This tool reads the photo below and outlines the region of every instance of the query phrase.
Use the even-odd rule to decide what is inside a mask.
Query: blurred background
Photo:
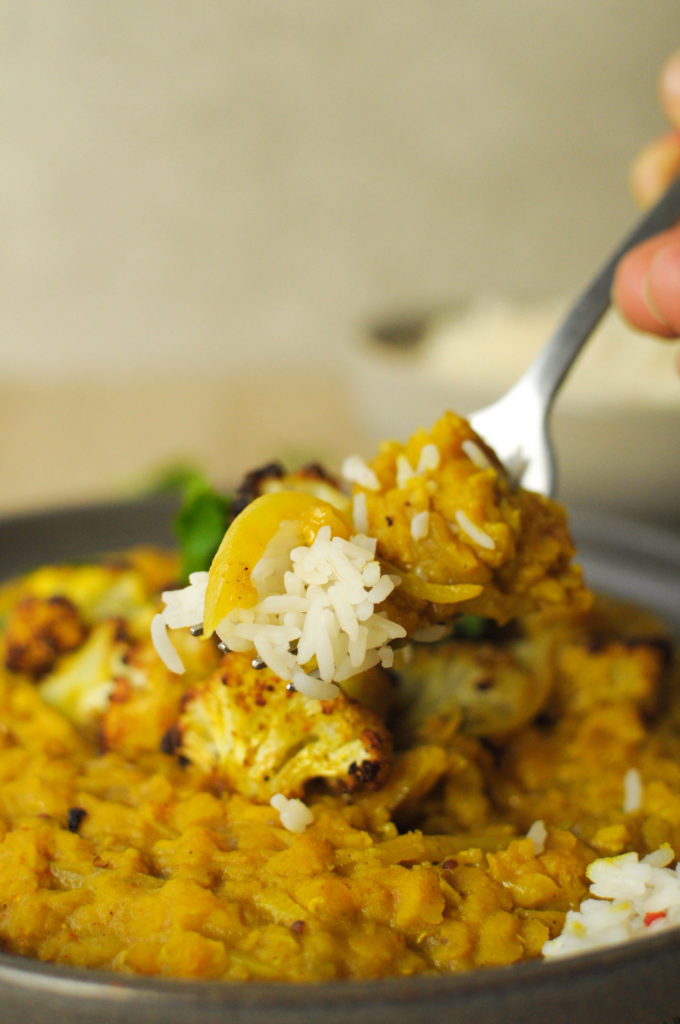
[[[132,493],[162,467],[179,460],[199,463],[216,483],[233,483],[246,469],[273,456],[322,458],[333,466],[350,450],[370,455],[378,437],[430,423],[448,403],[465,411],[506,387],[553,323],[564,301],[577,291],[636,216],[626,183],[628,166],[638,147],[664,127],[655,99],[660,63],[680,42],[678,0],[372,0],[201,2],[126,0],[96,5],[84,0],[0,0],[0,429],[0,513]],[[680,478],[664,461],[680,436],[680,388],[669,347],[641,338],[618,340],[576,370],[560,427],[565,498],[674,522]],[[433,309],[445,311],[408,352],[370,342],[371,324]],[[463,341],[454,337],[463,310]]]

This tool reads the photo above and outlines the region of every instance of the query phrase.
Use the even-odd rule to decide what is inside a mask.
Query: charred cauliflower
[[[396,720],[400,742],[411,743],[416,739],[443,742],[446,736],[458,731],[483,738],[498,738],[513,732],[535,716],[544,704],[553,684],[554,675],[550,661],[539,656],[541,652],[519,635],[500,642],[452,640],[433,645],[415,645],[408,655],[397,660],[396,671],[399,696],[403,712]]]
[[[126,650],[115,666],[105,708],[100,723],[100,741],[103,749],[116,751],[131,759],[158,750],[166,732],[177,716],[181,698],[186,684],[184,679],[171,673],[157,657],[151,643],[137,643]],[[207,656],[213,653],[208,645],[201,645]]]
[[[69,598],[58,594],[46,598],[33,595],[29,595],[20,600],[9,616],[6,628],[5,664],[10,671],[25,674],[35,679],[39,679],[51,670],[60,655],[74,650],[82,644],[88,633],[88,628],[78,609]]]
[[[57,656],[80,645],[92,625],[104,619],[125,619],[129,634],[141,639],[148,637],[153,602],[157,594],[177,582],[177,556],[151,548],[137,548],[118,558],[96,564],[43,566],[5,588],[0,603],[0,615],[5,615],[12,629],[6,645],[21,646],[30,632],[44,636],[48,646],[53,647]],[[30,668],[20,667],[16,670],[37,674]],[[17,662],[23,666],[24,655],[17,655]],[[28,660],[36,659],[33,652]]]
[[[310,494],[327,502],[343,512],[349,512],[350,500],[342,490],[340,482],[320,464],[316,463],[307,464],[295,472],[287,472],[280,462],[271,462],[246,474],[238,488],[232,506],[232,513],[234,517],[252,501],[263,494],[279,491],[298,491]]]
[[[136,735],[132,748],[135,753],[140,749],[157,749],[158,741],[149,746],[153,722],[160,718],[164,730],[177,713],[181,692],[175,692],[173,707],[168,708],[167,686],[163,687],[154,676],[155,654],[147,636],[158,590],[176,578],[177,558],[155,549],[139,548],[101,564],[45,566],[4,589],[0,613],[6,617],[3,658],[10,675],[27,676],[35,685],[45,703],[92,736],[103,732],[103,743],[129,752],[132,734]],[[211,650],[189,636],[181,641],[191,664],[191,649],[200,648],[200,675],[213,669],[217,659]],[[160,664],[155,675],[167,674]],[[206,656],[214,655],[206,668]]]
[[[391,762],[391,738],[383,722],[374,712],[341,695],[331,702],[310,699],[284,685],[270,669],[253,669],[249,655],[231,652],[224,656],[219,671],[204,683],[189,690],[182,702],[182,713],[168,737],[177,754],[193,764],[213,782],[252,798],[266,800],[278,792],[288,797],[302,795],[308,782],[321,778],[335,792],[378,787],[385,781]]]
[[[107,704],[100,722],[101,745],[104,749],[113,750],[133,759],[142,754],[164,749],[168,732],[178,716],[181,700],[188,686],[211,675],[219,664],[220,656],[215,645],[203,643],[188,633],[177,640],[186,669],[185,676],[176,676],[159,659],[150,641],[135,643],[127,647],[115,665]]]

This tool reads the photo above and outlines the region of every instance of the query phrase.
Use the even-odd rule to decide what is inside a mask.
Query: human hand
[[[617,269],[612,291],[613,302],[632,326],[642,331],[666,338],[680,337],[680,224],[633,248],[621,261]],[[659,80],[659,95],[661,106],[673,128],[647,145],[636,159],[631,170],[631,190],[641,207],[651,206],[680,173],[680,49],[663,65]]]

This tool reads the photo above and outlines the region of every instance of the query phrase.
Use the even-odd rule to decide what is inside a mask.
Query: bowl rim
[[[74,1024],[97,1018],[103,1024],[121,1024],[134,1011],[139,1024],[154,1022],[208,1024],[219,1021],[280,1024],[307,1019],[339,1024],[351,1015],[356,1024],[376,1024],[392,1012],[397,1024],[414,1024],[426,1016],[431,1024],[457,1019],[457,1024],[472,1024],[482,1018],[486,1024],[500,1024],[509,1020],[571,1022],[578,1013],[604,1024],[627,1019],[659,1024],[665,1018],[675,1018],[680,1007],[680,927],[623,944],[553,961],[532,961],[456,974],[300,983],[280,982],[229,982],[140,976],[64,966],[0,952],[0,992],[6,1009],[28,1023],[55,1019],[57,1009]],[[135,543],[169,543],[173,539],[170,524],[177,503],[173,497],[161,497],[60,507],[0,517],[0,577],[16,573],[17,560],[28,568],[36,561],[26,554],[32,537],[57,554],[55,561],[79,553],[83,557]],[[633,597],[646,580],[657,611],[669,611],[669,620],[680,636],[680,535],[664,529],[581,509],[572,511],[570,521],[585,564],[614,596]],[[598,1016],[588,1017],[592,1000]],[[669,595],[677,603],[668,609]]]

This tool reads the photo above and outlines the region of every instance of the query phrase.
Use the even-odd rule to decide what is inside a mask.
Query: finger
[[[676,50],[666,61],[661,71],[659,79],[659,96],[662,108],[670,121],[676,128],[680,129],[680,50]]]
[[[656,202],[680,173],[680,131],[671,131],[654,140],[644,147],[634,161],[631,169],[630,178],[631,190],[636,201],[644,209]]]
[[[642,285],[649,307],[660,321],[664,323],[675,336],[680,335],[680,232],[675,231],[666,243],[653,254],[647,273]]]
[[[647,279],[653,259],[676,235],[677,228],[654,237],[637,246],[624,256],[617,267],[612,289],[612,300],[627,321],[638,330],[666,338],[676,337],[676,332],[665,322],[656,309],[651,305]]]

